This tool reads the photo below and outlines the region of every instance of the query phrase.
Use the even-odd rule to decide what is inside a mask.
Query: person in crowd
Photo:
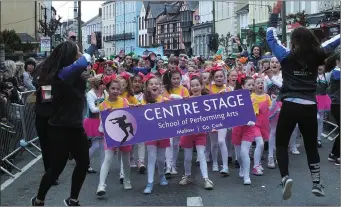
[[[87,138],[83,128],[83,111],[85,100],[86,81],[82,76],[90,62],[96,46],[96,36],[92,32],[91,39],[91,45],[86,54],[80,56],[79,48],[74,42],[68,41],[60,43],[48,57],[41,64],[42,69],[39,75],[39,81],[44,82],[42,89],[42,100],[47,101],[51,101],[52,112],[48,120],[48,126],[47,139],[50,146],[48,150],[51,155],[51,165],[42,177],[37,195],[31,199],[31,206],[44,206],[46,195],[52,185],[64,169],[68,159],[70,151],[74,157],[76,164],[72,178],[70,198],[64,199],[65,206],[78,206],[79,202],[78,197],[87,173],[89,165],[89,151]]]
[[[18,90],[21,92],[25,91],[26,90],[27,90],[24,85],[24,81],[23,74],[25,71],[25,67],[24,69],[25,63],[21,61],[17,61],[16,64],[16,74],[15,72],[14,76],[17,80],[18,84]]]
[[[331,100],[331,113],[335,120],[336,120],[338,127],[338,135],[335,139],[332,149],[328,157],[329,162],[330,161],[335,162],[335,165],[340,165],[340,50],[337,50],[334,54],[327,58],[326,62],[325,69],[327,72],[331,71],[330,82],[330,84],[328,90],[328,95],[330,96]]]
[[[88,116],[84,120],[83,124],[85,132],[88,138],[91,143],[91,146],[89,150],[89,157],[91,158],[96,150],[100,149],[100,160],[102,166],[104,159],[104,140],[101,133],[98,130],[100,123],[99,112],[100,112],[99,108],[99,104],[103,102],[106,98],[108,96],[105,90],[105,87],[102,82],[102,75],[100,74],[88,79],[89,85],[90,83],[91,90],[86,93],[86,97],[88,110],[87,109]],[[89,166],[88,173],[95,173],[98,172]]]
[[[36,62],[30,59],[29,59],[25,61],[25,67],[24,65],[25,72],[23,73],[23,77],[24,87],[28,90],[36,90],[36,89],[32,82],[33,80],[32,74],[35,69],[36,65]]]
[[[280,172],[282,178],[281,183],[283,187],[282,196],[283,200],[288,200],[291,196],[291,190],[293,182],[289,175],[289,169],[288,146],[291,134],[297,123],[303,136],[304,146],[306,150],[308,163],[311,174],[312,182],[312,193],[316,196],[325,196],[320,179],[320,160],[316,138],[317,136],[317,114],[316,91],[316,82],[318,66],[323,64],[328,55],[328,50],[336,48],[340,43],[340,35],[335,36],[330,40],[320,45],[316,38],[311,31],[304,27],[298,27],[292,31],[290,39],[290,49],[284,47],[278,40],[276,30],[279,15],[282,5],[282,1],[277,1],[269,20],[269,26],[267,30],[266,37],[268,45],[281,64],[283,83],[280,96],[283,103],[279,116],[276,132],[276,155]]]

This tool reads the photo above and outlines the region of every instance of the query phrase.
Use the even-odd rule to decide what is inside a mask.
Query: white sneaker
[[[219,166],[217,165],[213,165],[212,168],[213,173],[214,172],[218,172],[219,170]]]
[[[136,168],[137,166],[137,165],[134,160],[130,160],[130,167],[132,168]]]
[[[205,178],[204,183],[204,188],[208,190],[213,189],[214,185],[212,181],[207,178]]]
[[[244,185],[251,185],[251,179],[248,177],[244,177]]]
[[[106,185],[105,184],[103,185],[99,185],[96,193],[97,196],[102,196],[106,194]]]
[[[260,170],[263,171],[264,171],[264,168],[263,168],[261,163],[258,165]]]
[[[300,155],[300,152],[296,149],[298,148],[293,148],[290,150],[293,155]]]
[[[177,175],[178,173],[176,169],[177,168],[173,166],[171,169],[171,174],[173,175]]]
[[[276,165],[273,157],[269,157],[268,160],[268,165],[267,165],[269,169],[275,169]]]
[[[180,182],[179,181],[179,185],[186,185],[191,183],[192,181],[191,176],[185,176],[187,175],[183,176]]]
[[[127,190],[133,189],[132,188],[132,186],[130,180],[124,180],[123,185],[124,185],[124,189]]]
[[[243,168],[240,167],[239,170],[239,178],[243,179],[244,177],[244,172]]]

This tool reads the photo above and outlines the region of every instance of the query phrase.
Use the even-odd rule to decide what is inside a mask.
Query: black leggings
[[[89,163],[89,154],[88,141],[83,128],[61,127],[49,126],[48,137],[49,141],[51,145],[51,164],[50,168],[46,171],[42,178],[38,192],[37,199],[44,201],[47,193],[51,187],[54,181],[57,179],[64,169],[68,159],[69,153],[70,151],[74,157],[76,163],[76,167],[74,169],[72,177],[71,191],[70,198],[77,200],[82,186],[86,176]]]
[[[280,112],[277,126],[276,131],[276,153],[279,169],[282,177],[289,175],[288,167],[289,163],[288,151],[288,147],[291,135],[297,123],[302,134],[307,157],[309,167],[312,173],[313,181],[319,183],[319,164],[320,160],[316,138],[317,136],[317,105],[306,105],[294,103],[292,102],[284,101]]]
[[[48,129],[49,125],[48,123],[49,117],[39,116],[41,115],[36,114],[35,124],[36,128],[37,134],[38,135],[41,149],[43,161],[45,172],[48,170],[51,165],[51,158],[50,154],[51,150],[51,147],[49,147],[48,134]]]
[[[332,104],[331,107],[331,113],[335,120],[336,120],[338,127],[338,131],[339,135],[336,138],[334,142],[333,148],[331,153],[340,158],[340,104]]]

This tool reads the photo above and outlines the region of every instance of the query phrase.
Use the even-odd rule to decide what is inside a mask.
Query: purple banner
[[[228,128],[236,126],[245,125],[250,121],[255,121],[255,116],[250,96],[249,90],[238,90],[236,91],[220,94],[208,95],[182,100],[168,101],[168,102],[145,105],[141,107],[118,109],[111,112],[102,110],[101,114],[106,142],[109,148],[162,139],[181,136],[203,132],[208,132],[214,129]]]

